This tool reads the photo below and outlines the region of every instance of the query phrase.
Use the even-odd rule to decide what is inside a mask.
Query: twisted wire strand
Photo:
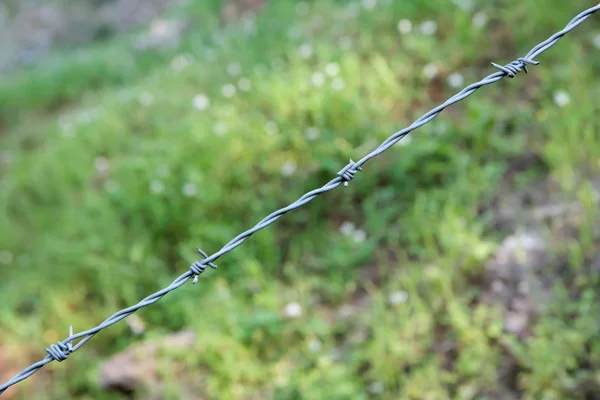
[[[556,33],[534,47],[523,57],[503,66],[493,63],[491,64],[500,70],[466,87],[442,104],[423,115],[409,126],[393,134],[370,153],[366,155],[357,162],[351,160],[343,169],[339,171],[336,177],[321,187],[305,194],[288,206],[272,213],[259,222],[252,228],[238,235],[217,252],[209,256],[201,250],[197,248],[198,253],[203,256],[202,260],[194,262],[187,271],[178,277],[168,286],[157,292],[146,297],[137,304],[119,311],[111,316],[94,328],[74,334],[71,326],[68,338],[53,345],[46,349],[47,356],[43,359],[26,368],[0,387],[0,395],[8,388],[30,377],[44,366],[54,361],[62,362],[99,332],[127,317],[135,312],[156,302],[167,294],[183,285],[192,278],[195,284],[200,274],[204,272],[207,265],[214,269],[218,267],[212,262],[239,246],[255,233],[265,228],[273,223],[288,212],[303,206],[322,194],[330,191],[341,185],[348,186],[349,183],[368,161],[376,157],[394,145],[409,133],[428,123],[438,116],[444,109],[470,96],[482,87],[499,81],[506,77],[513,78],[520,71],[527,73],[526,66],[540,64],[533,59],[538,56],[556,44],[564,35],[571,31],[600,9],[599,4],[582,12],[570,21],[563,30]],[[77,344],[72,343],[81,338]]]

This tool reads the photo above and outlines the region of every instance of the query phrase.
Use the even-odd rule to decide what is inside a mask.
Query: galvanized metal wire
[[[438,116],[444,109],[470,96],[482,87],[499,81],[506,77],[513,78],[521,71],[527,72],[527,65],[539,65],[534,59],[553,46],[566,34],[582,23],[594,13],[600,10],[599,4],[582,12],[570,21],[563,30],[556,33],[530,50],[525,56],[503,66],[493,63],[491,64],[500,70],[466,87],[442,104],[423,115],[409,126],[393,134],[374,150],[356,162],[351,160],[343,169],[339,171],[336,177],[321,187],[305,194],[288,206],[272,213],[259,222],[252,228],[240,234],[226,244],[217,252],[209,256],[198,248],[197,252],[204,258],[193,263],[188,270],[177,278],[167,287],[145,298],[135,305],[119,311],[111,316],[94,328],[74,334],[71,327],[67,338],[46,348],[46,357],[26,368],[0,387],[0,394],[10,387],[30,377],[44,366],[54,361],[62,362],[99,332],[127,317],[135,312],[156,302],[167,294],[183,285],[191,279],[196,284],[200,274],[204,272],[207,266],[216,269],[214,261],[239,246],[255,233],[265,228],[273,223],[286,213],[305,205],[323,193],[333,190],[341,185],[348,186],[349,183],[368,161],[376,157],[394,145],[409,133],[428,123]]]

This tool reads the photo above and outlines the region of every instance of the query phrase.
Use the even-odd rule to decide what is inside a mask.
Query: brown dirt
[[[260,11],[266,4],[268,0],[230,0],[225,2],[221,8],[221,20],[223,24],[229,24],[237,22],[244,18],[256,13]]]

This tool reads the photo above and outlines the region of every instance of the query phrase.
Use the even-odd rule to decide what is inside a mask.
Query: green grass
[[[98,368],[105,359],[134,343],[184,329],[195,331],[201,340],[182,354],[163,354],[167,398],[239,399],[504,399],[508,390],[522,399],[585,399],[600,395],[599,273],[597,209],[593,194],[600,167],[599,53],[591,41],[600,31],[596,15],[539,58],[542,64],[510,80],[480,90],[366,165],[349,186],[334,191],[289,214],[216,262],[220,267],[138,313],[147,328],[137,337],[124,321],[102,332],[63,363],[49,365],[15,390],[18,398],[126,398],[98,387]],[[450,73],[460,71],[468,84],[492,72],[489,62],[508,63],[559,29],[590,3],[551,0],[542,9],[535,0],[481,2],[469,13],[449,1],[379,2],[371,11],[354,2],[312,1],[306,15],[300,15],[294,1],[275,1],[257,15],[254,35],[240,26],[217,29],[218,2],[193,2],[173,12],[195,20],[178,49],[138,53],[129,36],[57,56],[25,71],[17,71],[0,79],[1,188],[0,193],[1,309],[0,352],[11,354],[15,372],[44,356],[43,348],[65,337],[70,324],[80,332],[168,284],[197,259],[196,246],[210,254],[268,214],[328,181],[351,159],[359,159],[387,137],[457,91],[446,84]],[[505,331],[501,306],[484,303],[486,263],[502,239],[520,226],[518,217],[510,227],[498,227],[494,203],[537,182],[551,182],[550,198],[581,202],[585,218],[546,226],[552,257],[539,273],[552,295],[525,338]],[[195,60],[184,70],[173,69],[171,59],[185,53]],[[435,35],[420,35],[419,24],[429,19],[438,23]],[[405,17],[413,22],[413,33],[400,36],[396,24]],[[558,91],[567,90],[571,103],[559,108],[552,97]],[[485,12],[489,21],[479,29],[472,25],[473,12]],[[202,93],[211,103],[206,110],[194,109],[193,98]],[[427,64],[436,63],[439,75],[432,82],[422,74]],[[297,302],[302,314],[292,319],[283,312],[287,304]],[[342,234],[349,221],[366,234]],[[336,78],[326,75],[329,62],[340,66]],[[232,98],[221,93],[228,83],[238,86]],[[230,77],[227,66],[239,63],[240,76]],[[311,58],[301,58],[302,44],[311,45]],[[513,167],[530,156],[537,160],[532,166]],[[241,77],[251,81],[248,92],[238,88]],[[390,296],[404,300],[390,305]]]

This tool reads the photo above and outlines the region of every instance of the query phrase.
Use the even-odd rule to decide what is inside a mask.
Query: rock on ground
[[[485,302],[491,304],[500,304],[505,311],[504,316],[504,326],[507,331],[522,337],[528,335],[528,329],[532,321],[539,313],[550,296],[543,281],[541,271],[551,260],[549,246],[540,233],[532,231],[524,231],[506,237],[486,265],[486,292],[483,297]]]
[[[146,390],[158,395],[164,386],[160,376],[165,372],[161,359],[160,352],[180,351],[192,346],[196,341],[196,335],[188,331],[182,331],[164,337],[160,339],[148,341],[133,345],[112,357],[101,365],[99,383],[102,388],[130,393],[139,390]],[[172,373],[176,375],[179,373],[167,370],[167,374]]]

